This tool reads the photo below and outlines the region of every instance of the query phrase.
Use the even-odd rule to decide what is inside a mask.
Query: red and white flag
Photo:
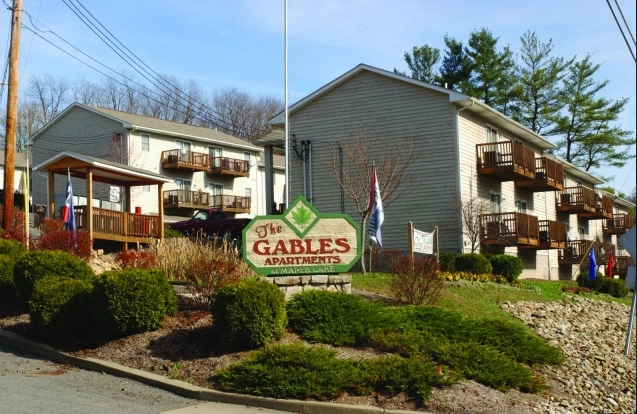
[[[382,200],[380,194],[379,185],[377,177],[375,164],[372,168],[370,191],[369,215],[368,233],[370,240],[375,242],[378,246],[382,247],[381,229],[380,228],[384,220],[384,212],[382,204]]]

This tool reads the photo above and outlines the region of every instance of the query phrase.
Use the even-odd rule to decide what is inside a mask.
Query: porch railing
[[[211,158],[210,169],[213,172],[222,172],[227,171],[239,173],[244,174],[248,174],[250,169],[249,166],[249,161],[225,157],[215,157]]]
[[[573,240],[567,242],[567,245],[566,249],[560,250],[558,260],[579,260],[584,258],[588,254],[593,243],[593,241],[587,240]]]
[[[535,154],[533,150],[515,142],[509,141],[504,142],[481,144],[477,144],[476,149],[479,168],[490,167],[518,166],[524,168],[524,170],[536,172]]]
[[[546,179],[557,184],[555,185],[563,184],[564,174],[564,169],[563,165],[545,157],[535,158],[535,162],[536,168],[535,173],[536,179]]]
[[[569,187],[557,192],[556,193],[556,199],[557,209],[562,208],[577,207],[586,208],[592,210],[596,209],[596,195],[593,190],[582,186],[575,187]]]
[[[208,192],[203,192],[187,190],[168,190],[163,192],[163,205],[174,205],[185,204],[208,207],[211,201],[211,196]]]
[[[479,217],[480,221],[481,235],[481,239],[492,239],[520,237],[535,239],[537,240],[539,232],[539,224],[538,217],[522,213],[510,212],[508,213],[496,213],[481,215]]]
[[[251,206],[251,197],[228,195],[211,195],[211,207],[222,209],[231,209],[246,210],[250,210]]]
[[[93,207],[92,211],[93,221],[93,232],[105,233],[109,234],[145,238],[153,237],[157,238],[162,230],[158,216],[154,216],[107,210]],[[88,210],[87,206],[79,206],[75,207],[77,228],[87,228],[87,216]]]
[[[183,152],[179,149],[173,149],[173,150],[162,151],[162,164],[173,164],[177,163],[182,164],[187,164],[195,166],[202,168],[207,169],[209,165],[209,155],[204,153],[200,153],[191,151],[187,151]]]
[[[542,243],[553,243],[551,242],[564,243],[565,244],[567,240],[567,227],[566,223],[559,222],[550,220],[539,220],[539,242]]]
[[[611,219],[604,220],[603,225],[603,230],[610,230],[627,231],[635,225],[635,219],[633,216],[626,214],[613,214],[613,218]]]

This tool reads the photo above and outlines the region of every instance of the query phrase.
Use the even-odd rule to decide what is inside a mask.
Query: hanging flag
[[[596,277],[597,265],[595,255],[595,249],[593,246],[589,254],[589,279],[593,281]]]
[[[606,265],[605,274],[607,277],[612,278],[613,278],[613,269],[615,265],[615,263],[614,258],[612,253],[610,253],[609,256],[608,260],[608,264]]]
[[[368,233],[370,240],[375,242],[378,246],[382,247],[382,241],[380,228],[384,220],[384,214],[375,165],[372,165],[372,169],[370,191],[370,195]]]
[[[66,200],[63,219],[64,227],[65,230],[75,231],[76,227],[74,211],[74,207],[72,186],[70,172],[70,168],[67,172],[68,178],[67,185]]]

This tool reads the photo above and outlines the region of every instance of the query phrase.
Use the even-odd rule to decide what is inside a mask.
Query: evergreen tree
[[[421,47],[414,46],[410,55],[408,52],[404,52],[404,58],[411,72],[410,77],[425,82],[430,83],[434,83],[434,68],[440,59],[440,53],[439,49],[430,47],[428,44]],[[394,73],[395,73],[407,76],[405,72],[401,72],[394,68]]]
[[[566,69],[573,63],[574,58],[566,62],[563,58],[550,57],[553,48],[552,39],[545,44],[536,37],[535,32],[528,31],[520,38],[522,43],[520,57],[522,63],[518,75],[519,81],[516,110],[512,114],[513,119],[537,133],[541,133],[545,129],[551,126],[552,122],[549,118],[556,115],[562,108],[564,104],[563,93],[560,83],[566,73]]]
[[[446,49],[438,75],[435,76],[436,83],[443,85],[447,84],[447,88],[458,91],[461,90],[461,85],[466,85],[469,81],[471,73],[471,68],[467,56],[464,51],[462,42],[458,41],[454,38],[445,35],[444,40],[447,49]]]
[[[607,80],[597,83],[592,79],[601,65],[593,63],[591,56],[587,55],[583,60],[575,63],[569,67],[568,73],[563,82],[564,86],[564,92],[561,96],[561,104],[565,107],[559,115],[547,116],[555,125],[548,134],[559,135],[557,153],[569,162],[574,164],[588,171],[592,168],[600,168],[604,166],[623,167],[628,160],[636,156],[629,154],[630,146],[634,145],[636,141],[632,131],[626,131],[617,126],[611,125],[623,110],[628,99],[623,99],[615,101],[597,97],[598,93],[608,84]]]

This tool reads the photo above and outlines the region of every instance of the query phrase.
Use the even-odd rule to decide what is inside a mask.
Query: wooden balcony
[[[598,265],[604,265],[608,264],[608,261],[611,254],[615,257],[617,257],[616,246],[609,243],[602,243],[604,244],[595,243],[596,261]]]
[[[244,177],[249,177],[250,168],[249,161],[236,159],[225,157],[215,157],[210,160],[208,172],[209,175],[226,175]]]
[[[247,197],[228,195],[212,195],[211,198],[211,207],[220,209],[225,212],[232,213],[250,213],[251,203],[251,198]]]
[[[538,245],[526,245],[518,246],[521,248],[538,250],[557,249],[566,249],[567,245],[567,227],[566,223],[548,220],[539,220],[539,230]]]
[[[211,197],[209,193],[196,191],[184,190],[170,190],[163,192],[163,201],[164,209],[174,208],[197,209],[208,208],[210,205]]]
[[[613,219],[608,219],[603,221],[603,233],[613,235],[621,235],[627,232],[631,228],[635,225],[635,219],[633,216],[626,214],[613,214]]]
[[[558,262],[559,265],[579,265],[587,256],[593,244],[593,242],[589,240],[574,240],[572,241],[568,241],[565,249],[559,251]]]
[[[189,151],[183,152],[177,148],[173,150],[163,151],[161,156],[162,168],[167,169],[177,169],[195,172],[196,171],[208,171],[210,162],[209,161],[209,154],[200,153]]]
[[[615,262],[615,266],[613,267],[612,274],[614,275],[618,275],[620,279],[625,279],[627,275],[628,267],[631,266],[635,267],[635,260],[629,256],[617,256],[614,258]]]
[[[509,141],[497,143],[481,144],[476,145],[477,167],[478,174],[490,177],[501,182],[507,181],[534,180],[536,171],[535,154],[533,150],[515,142]]]
[[[533,246],[538,245],[539,227],[538,218],[531,215],[520,213],[493,213],[479,216],[481,232],[481,243],[487,245],[502,245]]]
[[[109,210],[92,207],[93,238],[99,240],[106,240],[124,242],[128,242],[151,243],[153,238],[159,238],[161,232],[163,235],[163,223],[160,222],[159,216],[154,216]],[[87,206],[75,206],[76,228],[81,229],[86,228],[86,223],[88,223],[88,211]]]
[[[515,181],[515,188],[524,188],[534,192],[551,191],[562,190],[563,188],[564,170],[563,165],[545,157],[538,158],[535,158],[535,178],[531,180]]]
[[[566,188],[556,194],[556,211],[561,212],[565,212],[571,214],[577,214],[578,218],[589,219],[612,219],[613,203],[611,197],[603,196],[601,199],[596,195],[594,190],[580,186]]]

